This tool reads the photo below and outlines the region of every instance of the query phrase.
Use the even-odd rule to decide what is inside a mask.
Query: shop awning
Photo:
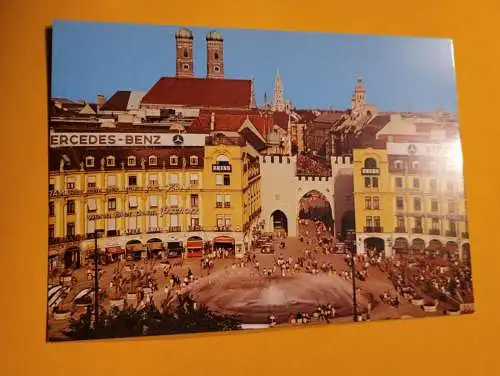
[[[163,247],[163,243],[161,242],[152,242],[148,243],[149,250],[155,250],[162,249]]]
[[[120,254],[124,252],[122,248],[119,246],[111,246],[113,247],[108,247],[106,248],[106,252],[109,254]]]
[[[232,238],[228,236],[220,236],[215,238],[214,238],[213,242],[216,243],[233,244],[234,244],[235,240]]]
[[[203,241],[201,240],[194,240],[190,241],[187,241],[187,248],[190,249],[198,249],[203,248]]]
[[[141,244],[129,244],[125,246],[128,251],[142,251],[143,249],[143,245]]]

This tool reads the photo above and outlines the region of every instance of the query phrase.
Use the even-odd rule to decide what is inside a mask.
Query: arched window
[[[127,162],[128,166],[135,166],[136,164],[136,157],[134,156],[130,156],[127,158]]]
[[[184,50],[183,54],[184,58],[188,58],[189,54],[187,50]]]
[[[214,54],[214,59],[217,60],[219,59],[219,54],[220,53],[216,52]]]
[[[94,157],[89,156],[85,158],[85,163],[86,167],[94,167],[95,163],[95,161]]]
[[[157,164],[157,157],[153,155],[151,156],[149,156],[148,160],[148,164],[151,166],[156,166]]]
[[[216,164],[223,165],[228,165],[230,161],[230,160],[226,155],[222,154],[220,154],[216,159]]]
[[[115,157],[113,156],[107,156],[106,159],[106,166],[111,167],[115,166]]]
[[[196,156],[190,156],[190,165],[194,166],[198,165],[198,157]]]
[[[373,158],[366,158],[364,162],[364,168],[368,169],[372,169],[377,168],[377,163],[375,159]]]
[[[170,161],[170,165],[174,166],[178,165],[178,157],[175,155],[171,155],[169,161]]]

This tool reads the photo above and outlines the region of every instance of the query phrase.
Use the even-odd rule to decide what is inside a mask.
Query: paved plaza
[[[138,270],[146,274],[150,273],[155,286],[152,297],[156,305],[160,306],[167,296],[167,292],[165,288],[170,282],[171,275],[178,275],[182,281],[191,272],[199,284],[208,277],[208,273],[237,268],[249,268],[255,273],[262,273],[266,270],[272,270],[278,258],[297,260],[305,255],[305,250],[311,250],[312,257],[319,265],[330,264],[334,274],[347,273],[350,269],[345,260],[345,254],[326,254],[320,251],[314,251],[317,238],[323,238],[329,236],[325,233],[317,237],[315,225],[311,220],[300,226],[300,236],[284,238],[274,235],[273,240],[274,253],[265,254],[258,251],[250,252],[255,255],[255,261],[241,264],[243,260],[236,259],[232,257],[214,260],[214,267],[209,271],[201,268],[201,258],[184,259],[181,266],[181,259],[169,259],[171,266],[169,275],[165,274],[160,260],[144,260],[133,262],[121,261],[102,266],[103,272],[99,281],[101,290],[111,294],[113,289],[110,284],[114,276],[118,274],[125,278],[130,274],[127,267],[134,263]],[[421,308],[401,298],[398,308],[391,305],[380,302],[379,296],[387,291],[396,294],[394,287],[387,274],[377,266],[370,266],[367,271],[368,275],[365,281],[356,279],[359,297],[371,294],[377,301],[371,312],[371,319],[376,320],[407,317],[418,317],[426,315],[437,315],[441,313],[425,313]],[[76,279],[67,296],[64,300],[65,305],[70,306],[77,294],[84,289],[93,287],[94,280],[86,275],[91,268],[83,267],[74,271],[73,275]],[[62,337],[61,330],[68,326],[69,320],[54,320],[49,314],[49,338]],[[345,322],[352,321],[352,315],[346,315],[338,317],[329,322]],[[102,307],[106,310],[110,310],[110,302],[108,297],[101,300]],[[85,309],[81,307],[74,310],[73,317],[78,317]],[[132,301],[133,306],[141,307],[142,302]],[[447,307],[439,307],[440,312]],[[292,273],[305,273],[303,270]],[[289,325],[284,322],[277,325]],[[280,276],[272,278],[288,278]],[[351,284],[352,280],[346,281]]]

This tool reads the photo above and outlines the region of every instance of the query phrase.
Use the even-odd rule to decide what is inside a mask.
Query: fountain
[[[223,314],[238,315],[245,324],[261,324],[267,322],[269,315],[273,313],[276,317],[278,323],[286,322],[291,313],[304,312],[311,313],[321,305],[328,304],[334,304],[336,316],[347,316],[352,315],[352,284],[337,276],[303,274],[299,273],[284,277],[269,278],[259,275],[255,271],[248,268],[233,269],[221,270],[199,280],[183,289],[183,293],[188,293],[197,301],[206,306],[212,311]],[[367,308],[367,299],[363,296],[358,296],[358,309],[362,310]]]

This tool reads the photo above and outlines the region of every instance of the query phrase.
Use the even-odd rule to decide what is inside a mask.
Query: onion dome
[[[223,40],[222,36],[219,32],[212,30],[213,31],[209,31],[206,36],[206,40],[216,40],[221,41]]]
[[[180,28],[176,33],[176,38],[185,38],[192,39],[193,37],[193,35],[192,31],[186,28]]]

